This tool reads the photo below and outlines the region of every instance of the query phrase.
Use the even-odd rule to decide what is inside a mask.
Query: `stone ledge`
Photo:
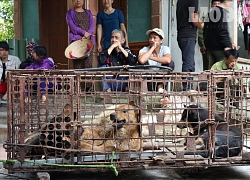
[[[238,59],[238,63],[247,64],[249,64],[250,66],[250,59],[243,58],[239,57]]]

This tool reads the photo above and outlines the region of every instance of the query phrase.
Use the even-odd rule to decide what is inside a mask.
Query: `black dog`
[[[229,124],[217,114],[214,115],[215,119],[216,124],[217,122],[215,133],[215,157],[221,157],[225,158],[229,156],[230,157],[239,155],[241,151],[241,130],[238,128],[234,126],[229,126]],[[199,137],[196,141],[196,143],[202,143],[205,145],[207,144],[208,134],[208,126],[205,122],[206,119],[208,119],[208,109],[202,107],[197,105],[190,105],[183,111],[181,119],[178,124],[177,127],[182,129],[187,127],[187,126],[193,130],[192,135],[198,136]],[[193,154],[200,155],[203,157],[207,157],[210,155],[206,152],[198,152],[194,153],[190,152],[184,153],[186,154]]]
[[[51,119],[50,119],[48,123],[46,123],[42,124],[40,129],[35,132],[36,133],[30,135],[24,140],[25,144],[25,155],[28,155],[40,157],[40,156],[45,154],[45,149],[40,146],[43,146],[59,148],[70,148],[70,145],[71,146],[69,142],[65,142],[62,140],[64,136],[69,136],[72,131],[71,127],[69,126],[71,122],[76,120],[76,112],[74,112],[73,121],[70,117],[69,106],[67,103],[64,108],[62,113]],[[78,139],[78,138],[83,132],[84,131],[82,127],[79,128],[81,129],[74,129],[74,140]],[[52,148],[47,148],[48,153],[47,151],[46,153],[47,155],[54,156],[55,152],[56,151]],[[62,128],[62,127],[64,123],[66,128]],[[80,135],[76,134],[79,130]]]

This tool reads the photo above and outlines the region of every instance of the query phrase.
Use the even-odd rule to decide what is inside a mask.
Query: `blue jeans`
[[[179,47],[182,52],[182,72],[194,72],[195,70],[195,61],[194,59],[195,51],[196,37],[192,37],[194,38],[177,38],[178,43]],[[183,91],[187,91],[191,89],[193,89],[192,84],[192,83],[183,82],[182,84],[183,88]],[[186,78],[192,80],[192,78],[190,77]]]
[[[104,80],[104,77],[100,78],[102,79],[102,87],[104,91],[110,88],[111,88],[111,91],[125,91],[125,88],[128,87],[128,81],[127,83],[128,77],[119,77],[115,78],[114,76],[106,76]],[[104,65],[102,66],[97,66],[100,67],[109,67],[108,65]]]
[[[106,76],[105,80],[106,80],[105,82],[103,76],[102,79],[102,84],[103,90],[107,90],[107,89],[111,88],[111,91],[125,91],[125,89],[128,85],[127,80],[129,79],[126,77],[122,77],[114,78],[113,76]],[[115,79],[115,82],[112,82],[108,80],[113,80]],[[122,81],[120,82],[119,82],[117,81]],[[125,82],[121,82],[123,81]]]

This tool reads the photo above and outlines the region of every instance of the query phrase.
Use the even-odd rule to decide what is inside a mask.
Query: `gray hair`
[[[115,29],[112,31],[112,35],[114,33],[120,33],[122,38],[125,38],[125,32],[121,29]]]

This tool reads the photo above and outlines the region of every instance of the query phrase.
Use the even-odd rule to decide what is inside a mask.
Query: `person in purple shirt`
[[[42,70],[54,70],[54,64],[47,56],[47,51],[45,47],[40,45],[35,47],[34,48],[33,56],[34,60],[33,63],[29,66],[28,66],[24,69]],[[41,78],[40,81],[40,91],[42,95],[42,102],[43,104],[46,100],[46,95],[45,97],[46,89],[46,85],[47,87],[47,88],[50,93],[53,92],[53,83],[49,81],[47,83],[46,78]],[[32,79],[35,81],[33,81],[32,90],[29,91],[37,91],[37,84],[36,79]],[[28,92],[29,90],[29,85],[26,85],[25,87]],[[28,97],[26,97],[25,101],[28,102],[29,102],[30,98]],[[29,96],[30,92],[25,94],[27,95],[25,96]]]
[[[69,29],[69,39],[70,43],[71,43],[77,40],[84,39],[90,39],[92,42],[93,47],[95,44],[95,40],[94,36],[95,30],[95,22],[93,18],[93,16],[90,10],[84,9],[84,0],[72,0],[73,5],[73,9],[69,9],[67,12],[66,17],[66,21],[68,25]],[[93,51],[90,51],[89,55],[81,59],[74,59],[73,62],[73,68],[76,69],[92,68],[93,55]],[[87,91],[91,90],[92,84],[93,83],[87,83],[85,88],[83,85],[82,89]]]
[[[94,36],[95,28],[95,22],[92,15],[91,11],[83,8],[84,4],[84,0],[72,0],[74,8],[67,11],[66,17],[66,21],[68,25],[69,29],[69,39],[70,43],[71,43],[77,40],[84,39],[91,39],[93,45],[95,45],[95,40]],[[83,59],[76,59],[73,61],[73,65],[74,69],[76,69],[91,68],[92,66],[93,53],[89,53],[91,54],[87,57]]]
[[[34,69],[39,70],[43,69],[46,70],[50,70],[54,69],[54,64],[47,56],[47,51],[45,47],[43,46],[37,46],[32,50],[34,50],[33,55],[34,60],[32,64],[31,65],[26,67],[25,69]]]

